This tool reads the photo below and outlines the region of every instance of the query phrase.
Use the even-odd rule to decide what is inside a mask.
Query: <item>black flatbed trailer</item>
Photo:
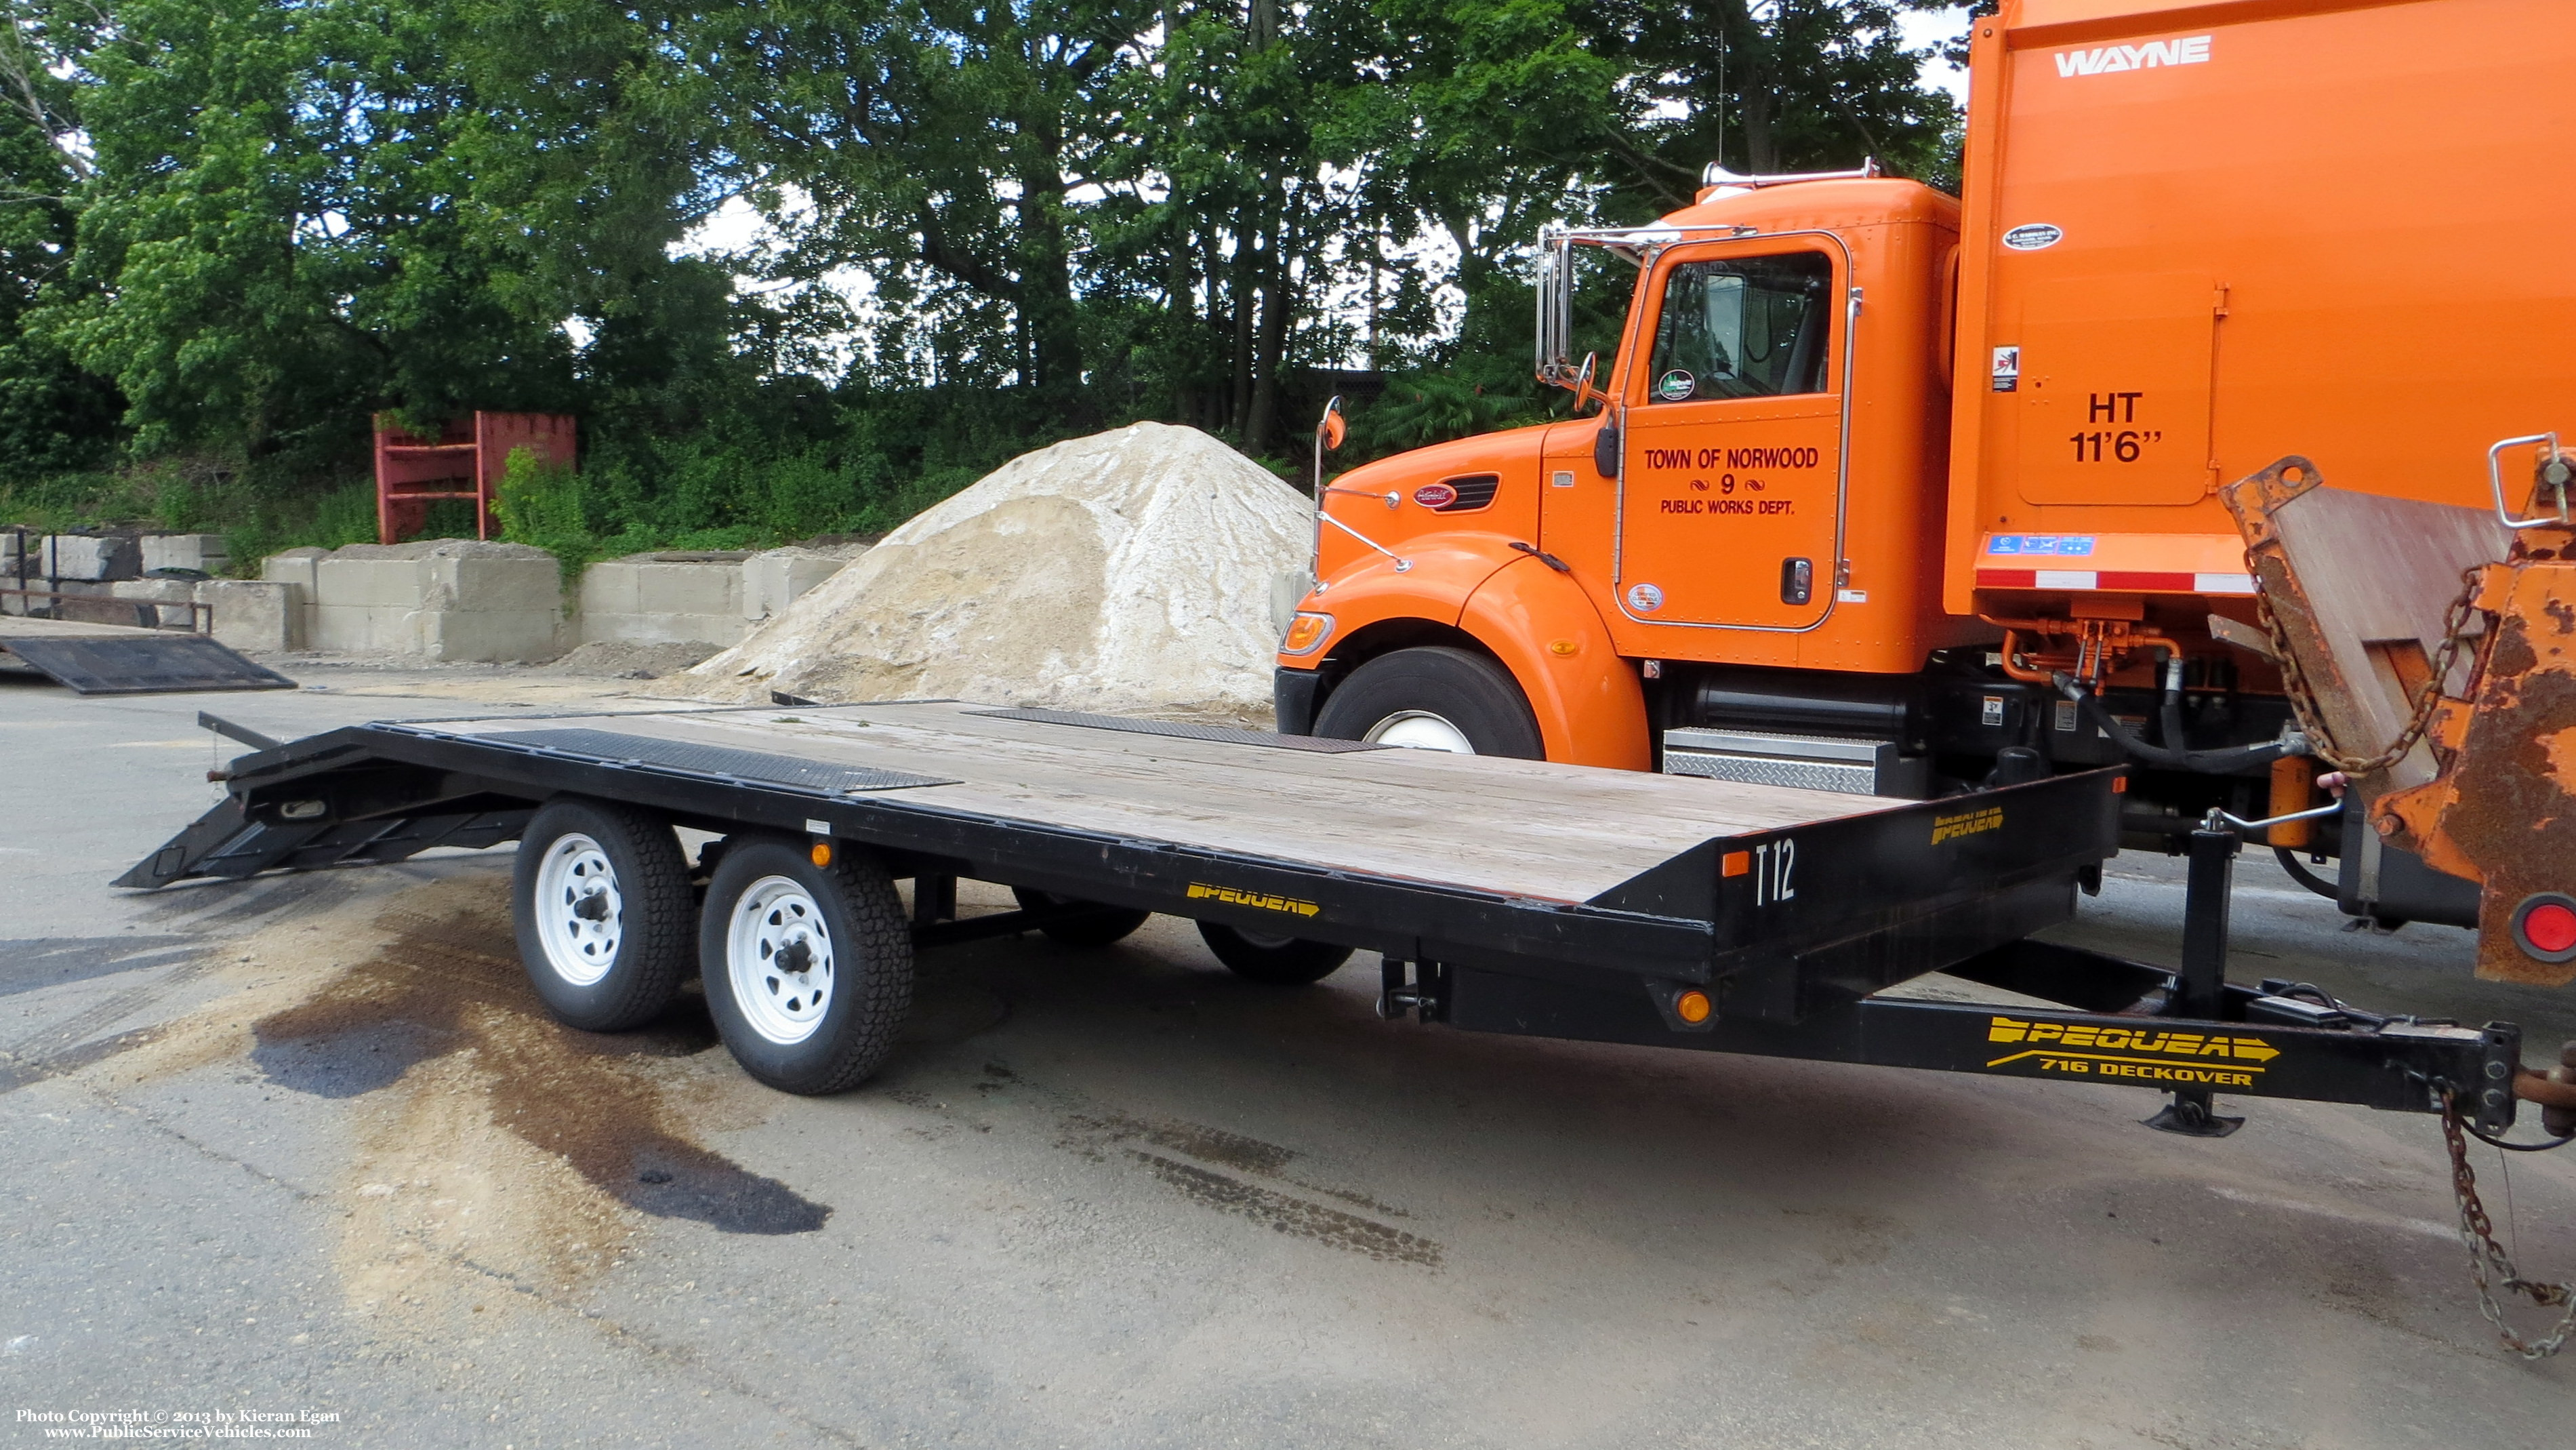
[[[207,717],[206,723],[259,748],[229,763],[227,799],[117,881],[130,888],[398,860],[435,847],[484,848],[520,839],[515,907],[531,980],[566,1021],[604,1031],[646,1020],[701,966],[720,1031],[753,1075],[793,1091],[838,1091],[864,1078],[895,1040],[918,949],[1036,929],[1075,943],[1113,941],[1155,911],[1195,919],[1229,967],[1267,981],[1313,980],[1357,948],[1381,957],[1381,1011],[1469,1030],[2147,1087],[2173,1095],[2157,1126],[2220,1135],[2213,1095],[2301,1098],[2434,1113],[2448,1100],[2489,1133],[2513,1123],[2520,1030],[2376,1015],[2287,983],[2225,983],[2227,873],[2239,840],[2215,825],[2196,834],[2184,963],[2167,969],[2031,939],[2068,918],[2116,848],[2123,772],[2102,770],[1917,802],[1403,749],[1206,726],[933,701],[365,724],[280,744]],[[963,877],[1017,888],[1023,909],[959,919],[954,885]],[[718,836],[695,863],[680,859],[673,825]],[[1937,972],[1969,985],[1965,1002],[1907,988]],[[915,883],[908,912],[891,883]]]

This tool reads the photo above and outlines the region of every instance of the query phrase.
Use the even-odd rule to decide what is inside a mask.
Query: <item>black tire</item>
[[[1097,905],[1091,915],[1051,924],[1039,928],[1049,939],[1069,948],[1084,950],[1102,948],[1124,939],[1143,926],[1153,913],[1143,910]],[[1022,909],[1037,910],[1077,904],[1076,900],[1029,888],[1013,887],[1013,895]]]
[[[513,920],[519,952],[532,986],[554,1016],[571,1027],[598,1032],[622,1031],[651,1021],[672,1005],[692,965],[691,938],[697,908],[688,869],[672,825],[648,812],[603,801],[562,798],[538,810],[521,836],[513,872]]]
[[[1429,646],[1397,650],[1362,664],[1335,688],[1316,717],[1314,736],[1365,741],[1409,715],[1432,715],[1454,727],[1479,754],[1528,759],[1544,759],[1543,738],[1524,694],[1510,674],[1490,658],[1457,647]]]
[[[1321,980],[1339,969],[1354,952],[1351,947],[1306,939],[1252,933],[1217,923],[1202,921],[1197,924],[1201,936],[1214,955],[1234,973],[1250,980],[1276,986],[1305,986]]]
[[[828,1095],[853,1088],[873,1074],[896,1043],[910,1008],[915,962],[909,926],[893,881],[880,864],[864,852],[836,848],[831,866],[815,866],[805,844],[769,837],[736,838],[724,851],[709,884],[699,932],[700,967],[710,1014],[729,1051],[748,1074],[771,1087],[802,1095]],[[797,970],[764,970],[801,949]],[[735,971],[736,944],[744,945],[743,972]]]

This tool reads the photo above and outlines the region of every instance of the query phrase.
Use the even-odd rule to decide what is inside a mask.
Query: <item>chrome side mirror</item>
[[[1571,326],[1571,244],[1565,237],[1542,234],[1542,249],[1537,273],[1536,374],[1540,381],[1554,386],[1570,386],[1571,364],[1567,356]]]

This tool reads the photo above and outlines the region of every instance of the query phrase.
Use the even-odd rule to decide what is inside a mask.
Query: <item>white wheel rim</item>
[[[602,980],[614,966],[622,938],[622,898],[613,868],[601,844],[585,834],[568,833],[553,840],[539,864],[533,901],[540,941],[549,969],[573,986],[590,986]]]
[[[735,901],[727,934],[727,968],[734,999],[750,1028],[767,1041],[784,1046],[803,1042],[817,1030],[830,1006],[835,983],[834,947],[818,904],[808,888],[787,877],[767,876],[756,881]]]
[[[1477,753],[1474,746],[1457,726],[1444,717],[1429,712],[1408,710],[1396,712],[1379,721],[1366,732],[1362,738],[1370,743],[1471,755]]]

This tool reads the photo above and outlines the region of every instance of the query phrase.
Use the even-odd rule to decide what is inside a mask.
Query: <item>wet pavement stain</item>
[[[142,1028],[84,1044],[32,1060],[0,1056],[0,1093],[6,1093],[35,1082],[76,1072],[91,1065],[159,1041],[163,1033],[157,1028]]]
[[[49,1026],[0,1051],[0,1094],[46,1078],[67,1074],[162,1040],[164,1028],[137,1028],[102,1040],[91,1040],[94,1034],[140,1013],[213,968],[214,955],[202,951],[186,957],[153,980],[106,997],[71,1018]]]
[[[1286,1172],[1299,1155],[1293,1150],[1226,1130],[1184,1121],[1142,1119],[1115,1112],[1067,1115],[1057,1145],[1103,1163],[1113,1145],[1164,1183],[1208,1207],[1243,1215],[1272,1228],[1376,1259],[1438,1266],[1444,1253],[1441,1244],[1378,1222],[1127,1144],[1139,1140],[1160,1149],[1327,1196],[1392,1217],[1410,1216],[1362,1194],[1304,1181]],[[1008,1067],[987,1063],[979,1089],[994,1089],[1021,1081]]]
[[[1222,1174],[1137,1149],[1127,1149],[1128,1156],[1146,1167],[1167,1185],[1208,1207],[1237,1214],[1282,1233],[1309,1238],[1328,1246],[1380,1260],[1438,1267],[1445,1251],[1439,1243],[1354,1215],[1237,1180]]]
[[[1150,1121],[1113,1113],[1094,1116],[1068,1117],[1065,1126],[1075,1134],[1109,1143],[1137,1137],[1161,1148],[1266,1177],[1279,1177],[1296,1155],[1294,1151],[1221,1129],[1179,1121]]]
[[[185,959],[204,949],[204,943],[195,936],[158,935],[148,936],[133,935],[116,937],[0,940],[0,997],[171,964]]]
[[[704,1223],[722,1232],[773,1235],[821,1229],[832,1210],[687,1139],[656,1085],[631,1069],[634,1059],[694,1055],[718,1043],[701,997],[689,993],[662,1021],[635,1032],[610,1035],[581,1032],[552,1021],[527,983],[506,919],[482,912],[432,915],[395,908],[376,923],[393,935],[383,950],[345,975],[329,994],[256,1021],[252,1057],[272,1083],[330,1099],[353,1097],[392,1086],[419,1063],[471,1049],[484,1070],[493,1122],[538,1149],[557,1155],[603,1193],[643,1213]]]

